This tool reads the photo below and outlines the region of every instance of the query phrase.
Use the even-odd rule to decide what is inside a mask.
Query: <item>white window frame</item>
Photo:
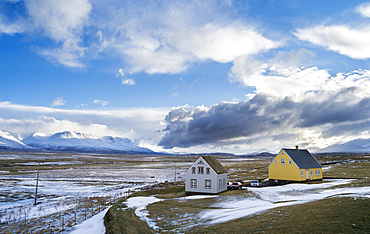
[[[222,179],[219,179],[219,188],[222,188]]]
[[[281,158],[281,165],[285,165],[285,158]]]
[[[320,169],[318,169],[318,175],[320,175],[321,171],[320,173]]]
[[[224,177],[223,182],[223,187],[226,187],[226,179]]]
[[[304,177],[304,172],[305,171],[301,170],[301,177]]]
[[[292,163],[290,159],[289,161],[289,165],[293,164]]]
[[[190,188],[197,188],[197,179],[191,179],[190,182]]]
[[[277,164],[277,160],[275,160],[275,164]]]
[[[192,167],[192,174],[196,174],[196,167]]]
[[[313,170],[311,168],[310,172],[311,178],[313,175]]]
[[[211,180],[205,180],[205,189],[211,189]],[[209,183],[210,184],[207,183],[208,181]]]

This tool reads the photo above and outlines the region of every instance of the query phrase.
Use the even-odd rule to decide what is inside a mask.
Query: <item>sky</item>
[[[276,152],[283,147],[292,148],[296,145],[317,152],[328,147],[353,142],[361,142],[360,147],[370,145],[370,2],[339,0],[253,0],[155,1],[83,0],[2,0],[0,6],[0,129],[19,134],[22,139],[37,131],[48,135],[67,130],[92,134],[100,137],[108,135],[128,138],[155,151],[174,153],[195,153],[218,152],[241,154],[256,153],[265,151]]]

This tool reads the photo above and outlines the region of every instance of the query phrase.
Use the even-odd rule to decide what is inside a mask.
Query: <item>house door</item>
[[[310,170],[306,169],[306,179],[309,180],[309,171]]]

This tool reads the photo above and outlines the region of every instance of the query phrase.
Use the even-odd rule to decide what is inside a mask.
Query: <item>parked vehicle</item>
[[[230,189],[230,187],[232,183],[231,182],[227,182],[227,189]]]
[[[260,184],[258,180],[252,180],[251,183],[252,188],[253,187],[257,187],[261,185]]]
[[[230,191],[231,190],[242,189],[242,183],[240,182],[235,182],[233,183],[229,186]]]

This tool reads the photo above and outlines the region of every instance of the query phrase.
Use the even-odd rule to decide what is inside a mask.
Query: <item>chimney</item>
[[[297,145],[295,146],[297,151],[299,151],[299,146]]]

